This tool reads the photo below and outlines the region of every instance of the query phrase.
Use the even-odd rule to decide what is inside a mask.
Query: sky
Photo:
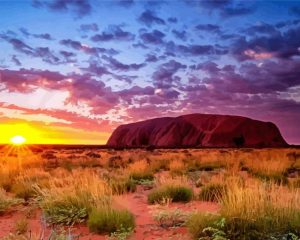
[[[0,0],[0,7],[0,143],[6,143],[15,135],[23,135],[29,143],[105,144],[112,131],[121,124],[157,117],[176,116],[192,113],[202,113],[238,115],[275,123],[288,143],[300,145],[300,1],[244,1],[223,0],[197,1],[182,0],[158,1],[124,0],[103,1],[91,0]]]

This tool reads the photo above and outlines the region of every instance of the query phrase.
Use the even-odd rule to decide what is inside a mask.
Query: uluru
[[[107,143],[107,146],[114,147],[143,147],[147,146],[172,148],[187,147],[283,147],[288,145],[282,136],[277,126],[271,122],[265,122],[240,116],[208,114],[191,114],[175,117],[167,117],[157,118],[121,125],[114,130]]]

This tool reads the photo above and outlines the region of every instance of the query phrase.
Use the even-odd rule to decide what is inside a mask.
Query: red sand
[[[152,218],[153,211],[158,205],[147,205],[147,191],[143,191],[140,186],[135,193],[123,195],[115,197],[116,206],[127,208],[130,211],[135,215],[136,225],[135,231],[129,239],[134,240],[168,239],[172,237],[174,239],[187,240],[191,238],[185,227],[167,228],[160,227],[157,222]],[[14,232],[14,227],[17,220],[25,217],[28,207],[24,206],[25,207],[19,207],[1,216],[0,217],[0,239],[5,236],[7,236],[10,232]],[[189,203],[172,203],[168,205],[169,209],[177,208],[183,211],[189,212],[197,210],[206,212],[217,212],[219,208],[216,203],[194,201]],[[103,240],[107,239],[106,236],[90,233],[87,227],[83,225],[77,225],[72,228],[72,234],[76,235],[80,235],[79,240]],[[41,217],[41,210],[36,210],[32,216],[28,218],[29,224],[29,230],[35,235],[40,234],[42,227],[40,219]],[[45,237],[49,236],[52,228],[48,226],[45,230]]]

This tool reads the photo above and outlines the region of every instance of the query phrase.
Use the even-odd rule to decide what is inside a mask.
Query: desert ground
[[[234,239],[299,239],[300,229],[300,148],[258,149],[243,148],[239,149],[134,149],[118,150],[87,147],[15,146],[5,145],[0,148],[0,239],[7,240],[51,240],[70,240],[77,239],[84,240],[159,239],[163,240],[172,239],[213,239],[217,240]]]

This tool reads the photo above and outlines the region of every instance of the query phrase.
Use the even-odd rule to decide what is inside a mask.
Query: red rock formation
[[[158,118],[119,126],[112,134],[107,143],[108,146],[115,147],[141,147],[145,146],[166,147],[244,147],[278,147],[287,146],[287,144],[281,135],[279,130],[276,125],[270,122],[264,122],[244,117],[239,116],[200,114],[191,114],[172,118],[170,117]]]

